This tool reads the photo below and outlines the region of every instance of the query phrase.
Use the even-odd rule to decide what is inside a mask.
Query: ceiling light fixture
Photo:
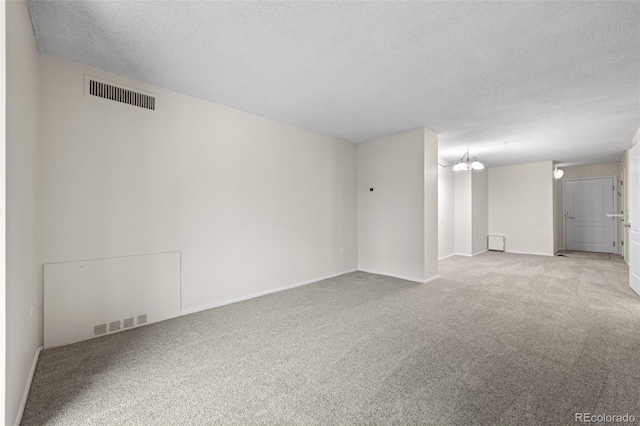
[[[561,169],[557,169],[559,168],[556,166],[555,167],[554,174],[554,178],[557,180],[561,179],[563,177],[564,173],[565,172]]]
[[[461,171],[480,170],[486,167],[474,157],[473,161],[471,161],[468,150],[456,163],[453,167],[453,171]]]

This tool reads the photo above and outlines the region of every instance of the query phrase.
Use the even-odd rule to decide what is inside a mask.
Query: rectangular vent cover
[[[94,335],[96,335],[105,334],[107,331],[107,324],[100,324],[102,325],[98,325],[94,326]]]
[[[500,251],[504,252],[505,250],[505,236],[488,235],[488,250],[493,251]]]
[[[89,95],[127,104],[134,106],[151,110],[155,110],[155,97],[153,96],[127,89],[92,79],[89,79],[88,83]]]
[[[120,326],[121,324],[119,320],[118,321],[114,321],[109,323],[109,332],[114,332],[112,331],[120,330],[121,326]]]

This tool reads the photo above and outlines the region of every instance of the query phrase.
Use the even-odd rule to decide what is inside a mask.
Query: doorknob
[[[631,224],[629,223],[625,224],[622,226],[629,228],[631,228]]]

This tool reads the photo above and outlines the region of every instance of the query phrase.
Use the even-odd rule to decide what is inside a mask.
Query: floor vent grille
[[[118,331],[138,325],[142,325],[147,323],[147,314],[143,314],[136,317],[132,317],[97,325],[94,326],[94,336],[110,333]]]
[[[89,94],[93,96],[131,105],[134,106],[151,110],[155,110],[155,97],[145,94],[106,83],[92,79],[89,79]]]

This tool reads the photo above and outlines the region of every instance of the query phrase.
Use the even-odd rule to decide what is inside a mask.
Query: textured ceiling
[[[39,50],[141,81],[223,105],[356,142],[423,126],[440,133],[440,155],[453,162],[468,148],[489,166],[553,160],[565,165],[619,161],[640,124],[640,2],[243,2],[29,1],[29,5]]]

